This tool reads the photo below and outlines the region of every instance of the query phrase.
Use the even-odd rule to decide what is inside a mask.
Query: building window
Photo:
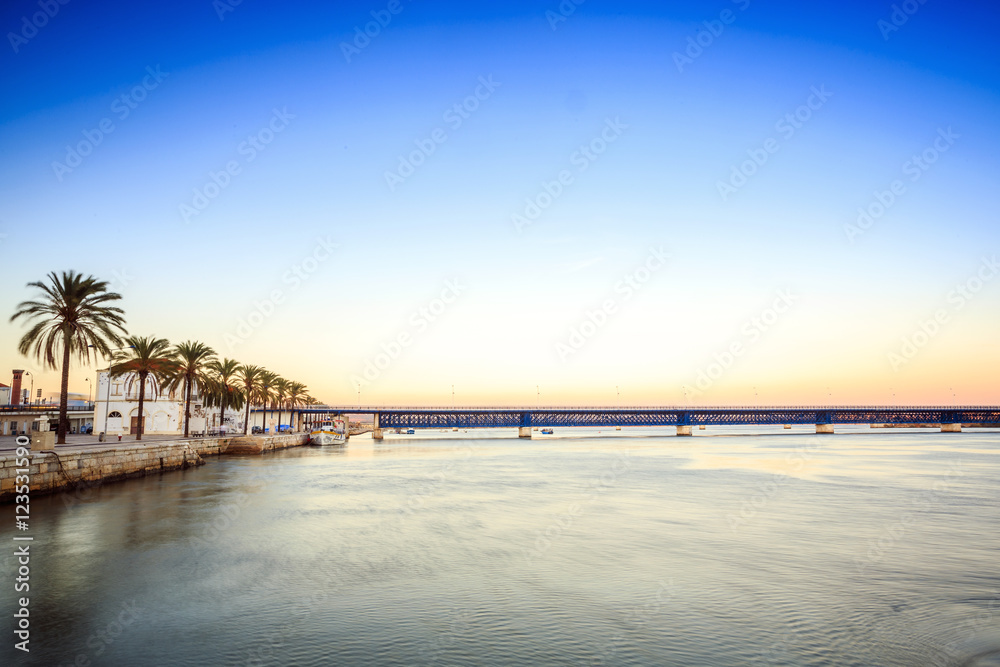
[[[108,418],[119,418],[119,420],[122,416],[120,412],[116,411],[111,411],[113,412],[109,413]]]

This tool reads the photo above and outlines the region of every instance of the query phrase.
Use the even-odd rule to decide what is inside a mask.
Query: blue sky
[[[998,250],[998,8],[987,3],[924,3],[891,31],[893,3],[604,3],[588,0],[557,22],[557,2],[503,3],[501,7],[425,2],[267,5],[246,0],[219,15],[218,2],[182,2],[158,9],[129,3],[67,3],[28,39],[0,47],[0,246],[8,260],[1,303],[8,313],[27,295],[23,284],[67,267],[103,277],[122,293],[133,332],[203,340],[225,354],[306,382],[325,401],[356,400],[357,384],[370,400],[428,403],[450,401],[451,384],[462,403],[517,402],[543,396],[556,403],[607,402],[619,391],[630,403],[747,402],[756,392],[770,402],[883,402],[896,393],[913,402],[1000,401],[985,379],[997,370],[998,280],[985,279],[969,300],[948,299]],[[768,311],[782,289],[795,295],[794,305],[756,338],[745,333],[745,323]],[[629,296],[615,286],[645,265],[652,247],[671,257]],[[14,2],[0,16],[5,34],[22,32],[22,18],[40,11],[38,3]],[[0,326],[0,354],[11,367],[33,367],[13,350],[20,327]],[[66,150],[92,140],[103,123],[112,129],[69,171]],[[699,381],[735,342],[745,349],[710,382]],[[390,18],[367,43],[353,41],[374,13]],[[924,341],[921,325],[943,308],[947,321]],[[589,336],[592,313],[610,298],[614,307]],[[857,226],[859,208],[875,211],[892,201],[864,230]],[[515,225],[557,189],[558,193],[529,225]],[[453,302],[434,303],[455,279],[461,287]],[[421,162],[398,181],[400,159]],[[432,321],[418,313],[431,306],[444,308]],[[72,383],[79,388],[89,371],[77,369]]]

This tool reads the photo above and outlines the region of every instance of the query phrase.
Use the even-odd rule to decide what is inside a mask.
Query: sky
[[[427,405],[634,405],[999,404],[1000,328],[1000,187],[1000,5],[984,2],[579,2],[444,3],[418,0],[324,3],[209,0],[148,3],[15,1],[0,11],[0,253],[0,382],[10,384],[9,369],[28,368],[46,393],[58,388],[58,375],[16,352],[23,324],[7,322],[19,302],[36,295],[25,284],[68,268],[98,277],[122,295],[129,333],[206,342],[219,353],[305,383],[317,399],[336,404]],[[70,389],[85,394],[97,362],[72,367]]]

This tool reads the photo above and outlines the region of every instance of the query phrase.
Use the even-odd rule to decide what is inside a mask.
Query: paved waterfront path
[[[56,445],[55,452],[60,453],[66,451],[90,451],[102,449],[112,449],[128,445],[161,444],[173,442],[190,442],[195,444],[209,440],[214,440],[218,437],[204,438],[185,438],[179,435],[144,435],[142,440],[136,441],[134,435],[125,436],[119,441],[116,435],[105,442],[100,442],[97,435],[71,434],[66,437],[67,443],[63,445]],[[15,449],[16,445],[16,436],[0,436],[0,453]],[[243,437],[240,432],[226,437]]]

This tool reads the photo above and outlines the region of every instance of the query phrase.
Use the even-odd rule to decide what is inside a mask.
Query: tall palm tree
[[[262,420],[262,431],[266,431],[266,418],[268,403],[272,398],[274,394],[274,381],[278,379],[277,374],[267,370],[261,371],[261,384],[259,394],[259,398],[264,410]]]
[[[261,366],[243,364],[237,370],[237,378],[244,396],[246,406],[246,410],[244,424],[244,435],[249,434],[249,418],[251,405],[259,396],[261,386],[261,376],[264,370]]]
[[[183,384],[185,409],[184,420],[184,438],[189,437],[190,408],[192,397],[193,386],[199,387],[199,391],[203,392],[207,378],[206,374],[208,364],[216,359],[214,349],[200,342],[192,341],[185,341],[174,346],[174,354],[178,363],[176,372],[169,382],[169,388],[173,389]]]
[[[60,355],[62,372],[57,443],[64,444],[69,427],[67,412],[69,375],[71,356],[75,353],[81,363],[90,363],[90,348],[107,358],[111,356],[111,345],[121,345],[121,335],[125,334],[123,309],[105,304],[122,299],[120,294],[107,291],[108,282],[71,271],[63,271],[61,276],[52,271],[48,275],[48,284],[36,281],[26,285],[43,291],[40,299],[20,302],[10,321],[23,317],[30,322],[30,328],[21,339],[18,346],[19,353],[26,356],[32,354],[49,369],[58,369]]]
[[[288,392],[289,385],[289,381],[279,376],[273,379],[271,385],[275,402],[278,409],[278,418],[276,432],[280,432],[281,422],[281,417],[283,404]]]
[[[307,395],[306,391],[306,387],[302,382],[293,381],[288,384],[288,396],[290,415],[290,424],[294,425],[294,411],[296,406],[302,402]]]
[[[204,393],[205,405],[220,407],[220,430],[223,426],[226,408],[238,410],[243,407],[243,398],[237,378],[237,371],[240,365],[237,361],[225,357],[222,361],[215,360],[207,365],[209,376],[207,384],[208,391]]]
[[[167,340],[149,337],[130,336],[124,340],[131,348],[116,352],[108,374],[113,378],[125,375],[134,375],[139,382],[138,397],[138,425],[136,439],[141,441],[144,429],[144,406],[146,382],[148,378],[152,378],[154,393],[161,382],[169,380],[177,372],[177,363],[174,358],[173,350]]]

